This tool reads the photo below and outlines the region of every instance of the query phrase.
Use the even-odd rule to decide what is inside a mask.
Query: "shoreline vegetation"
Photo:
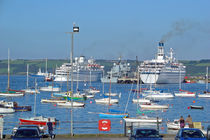
[[[26,73],[26,66],[28,63],[30,67],[29,69],[29,73],[33,73],[34,74],[38,72],[39,68],[41,68],[42,72],[45,72],[46,63],[46,59],[36,59],[32,60],[20,59],[16,59],[14,60],[10,60],[10,69],[11,67],[10,74],[13,75],[25,75]],[[210,66],[210,60],[185,60],[181,60],[183,61],[178,61],[182,63],[186,66],[186,76],[192,76],[205,77],[206,73],[206,67],[209,66]],[[60,67],[63,63],[67,63],[70,61],[66,59],[48,59],[47,62],[47,71],[52,73],[55,71],[56,67]],[[107,60],[97,59],[96,62],[97,63],[106,67],[104,67],[105,72],[109,71],[113,65],[114,62],[118,62],[120,60]],[[4,59],[6,60],[0,60],[0,75],[7,75],[8,69],[8,60]],[[124,60],[124,59],[121,61],[127,61],[125,62],[130,63],[132,72],[133,71],[135,71],[137,65],[137,61],[135,60]],[[139,65],[142,61],[138,61]]]

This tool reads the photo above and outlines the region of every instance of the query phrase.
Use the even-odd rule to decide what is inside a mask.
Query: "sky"
[[[117,59],[121,56],[125,60],[130,59],[135,60],[137,55],[139,60],[146,60],[153,59],[157,51],[158,42],[162,40],[165,44],[165,53],[173,48],[177,60],[193,60],[210,59],[210,0],[0,0],[0,59],[7,59],[8,53],[7,53],[9,47],[10,51],[10,57],[13,59],[66,59],[70,57],[71,43],[71,35],[65,32],[72,32],[74,24],[80,28],[80,32],[74,35],[74,56],[78,56],[83,55],[87,57],[92,57],[96,59]]]

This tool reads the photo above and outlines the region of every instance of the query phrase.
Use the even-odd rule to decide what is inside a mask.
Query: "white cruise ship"
[[[90,59],[86,60],[84,56],[79,56],[81,57],[75,57],[74,64],[73,62],[73,67],[71,67],[71,63],[64,63],[63,65],[58,68],[56,68],[55,74],[54,78],[55,77],[54,81],[71,81],[71,68],[73,68],[73,81],[99,81],[102,76],[103,72],[103,68],[105,67],[98,64],[96,64],[94,59]]]
[[[173,50],[171,47],[170,51],[170,55],[168,56],[167,57],[164,53],[164,43],[160,42],[159,41],[158,52],[155,59],[149,60],[147,60],[140,64],[140,76],[143,83],[147,84],[151,84],[155,83],[159,84],[178,83],[180,82],[178,81],[182,81],[184,80],[185,72],[186,72],[185,67],[182,63],[178,63],[174,57],[173,56]]]

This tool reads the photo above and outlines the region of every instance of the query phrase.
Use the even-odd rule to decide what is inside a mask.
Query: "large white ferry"
[[[151,84],[155,83],[159,84],[178,83],[180,82],[178,81],[183,81],[185,75],[186,69],[185,71],[185,66],[177,61],[176,60],[173,56],[173,50],[171,47],[170,51],[170,55],[168,56],[167,57],[164,53],[164,43],[160,42],[159,41],[158,51],[155,59],[149,60],[147,60],[140,64],[140,76],[143,83],[147,84]]]
[[[94,59],[91,58],[91,59],[86,60],[84,56],[79,56],[81,57],[75,57],[75,60],[72,68],[71,63],[65,63],[61,66],[58,68],[56,68],[55,74],[54,78],[55,77],[54,81],[71,81],[71,70],[73,67],[73,81],[99,81],[102,76],[103,72],[103,68],[105,67],[98,64],[96,64]]]

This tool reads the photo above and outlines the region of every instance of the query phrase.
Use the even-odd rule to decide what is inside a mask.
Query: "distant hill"
[[[37,73],[40,67],[43,72],[44,72],[46,63],[45,59],[29,60],[18,59],[16,60],[11,60],[10,63],[10,74],[13,75],[25,75],[26,73],[26,65],[29,64],[29,73]],[[193,61],[183,60],[179,62],[182,62],[186,67],[186,75],[189,76],[205,76],[206,74],[206,66],[210,66],[210,60],[205,60]],[[56,66],[58,67],[62,65],[64,63],[69,62],[69,60],[59,59],[53,60],[55,59],[49,59],[47,62],[47,68],[48,72],[52,72],[55,71]],[[105,66],[105,72],[110,70],[113,65],[114,62],[118,62],[118,60],[96,60],[97,63],[101,65]],[[6,60],[0,60],[0,75],[7,75],[8,69],[8,61]],[[129,64],[130,62],[131,68],[134,72],[135,71],[137,64],[136,60],[126,60]],[[141,60],[140,62],[137,63],[141,63]]]

